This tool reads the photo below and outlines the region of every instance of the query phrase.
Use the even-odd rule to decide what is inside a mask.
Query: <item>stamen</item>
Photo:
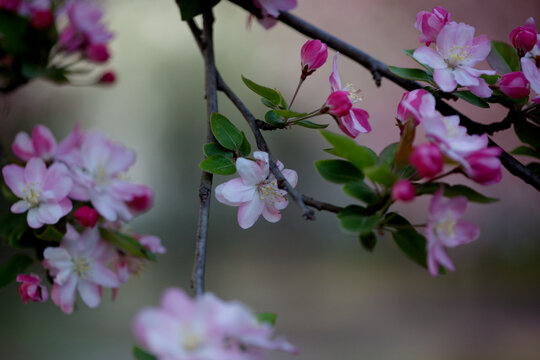
[[[350,101],[354,104],[363,100],[363,97],[359,95],[361,91],[360,89],[357,90],[354,88],[352,83],[347,83],[343,90],[348,92]]]
[[[73,271],[82,278],[86,279],[91,268],[88,260],[84,257],[80,257],[74,260],[73,261]]]
[[[36,207],[39,205],[40,201],[40,197],[42,193],[42,191],[39,184],[32,182],[23,188],[22,193],[23,191],[23,200],[27,203],[30,208]]]

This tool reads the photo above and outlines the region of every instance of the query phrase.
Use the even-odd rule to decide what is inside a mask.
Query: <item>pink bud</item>
[[[54,18],[52,12],[48,10],[37,10],[33,15],[30,22],[33,27],[37,29],[46,29],[50,27],[53,23],[54,22]]]
[[[38,275],[32,274],[19,274],[15,280],[22,283],[19,288],[19,292],[22,299],[25,304],[30,300],[37,302],[45,302],[48,298],[48,292],[46,287],[40,284],[40,279]]]
[[[88,206],[83,206],[76,210],[74,213],[75,218],[77,219],[82,226],[87,227],[92,227],[92,228],[96,225],[99,216],[97,211],[93,208]]]
[[[88,59],[97,63],[103,63],[107,61],[110,57],[110,55],[106,46],[107,45],[99,44],[92,44],[87,47],[86,46],[85,52],[86,56]]]
[[[489,147],[480,150],[466,157],[466,161],[470,164],[470,170],[467,175],[473,180],[483,185],[490,185],[498,182],[502,179],[501,163],[498,157],[502,151],[499,147]]]
[[[430,43],[435,41],[439,33],[444,26],[451,21],[451,16],[445,8],[438,6],[433,8],[432,12],[422,11],[419,12],[416,17],[415,28],[422,33],[419,37],[419,41],[425,43],[428,47]]]
[[[327,99],[321,110],[323,113],[327,112],[334,116],[341,117],[347,115],[352,107],[352,103],[349,97],[349,92],[340,90],[332,92]]]
[[[423,177],[430,178],[436,175],[442,171],[443,167],[443,159],[442,154],[439,148],[434,144],[429,143],[427,144],[423,144],[415,147],[410,157],[410,162],[416,169],[418,173]]]
[[[512,30],[509,37],[512,44],[518,51],[522,55],[532,50],[535,45],[537,41],[537,35],[536,30],[533,18],[528,18],[524,26],[518,26]]]
[[[403,126],[411,116],[414,120],[415,125],[420,124],[420,120],[417,116],[421,114],[420,108],[422,104],[423,98],[426,94],[429,98],[431,95],[429,92],[423,89],[417,89],[412,91],[404,93],[400,102],[397,109],[397,118]],[[414,116],[411,110],[414,110]],[[425,103],[427,104],[427,100]]]
[[[415,191],[414,187],[411,182],[405,179],[402,179],[397,181],[394,185],[392,189],[392,198],[397,201],[401,201],[406,202],[412,201],[415,197]]]
[[[112,71],[108,71],[104,73],[103,73],[100,78],[98,82],[98,83],[106,85],[108,85],[112,84],[116,82],[116,74]]]
[[[0,0],[0,9],[4,9],[9,11],[13,11],[13,12],[17,11],[20,1],[21,0]]]
[[[154,198],[152,189],[146,186],[141,186],[141,193],[134,196],[127,204],[132,211],[138,213],[144,212],[148,210],[152,207],[153,203],[153,198]]]
[[[499,81],[499,87],[502,92],[508,96],[512,98],[523,98],[528,96],[530,92],[528,87],[529,83],[525,76],[522,72],[511,72],[503,75]]]
[[[312,73],[326,62],[328,55],[327,46],[319,40],[309,40],[302,46],[301,51],[302,77],[303,79]]]

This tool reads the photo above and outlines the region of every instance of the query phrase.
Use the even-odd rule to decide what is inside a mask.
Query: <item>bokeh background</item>
[[[493,206],[470,204],[465,218],[478,224],[482,231],[479,241],[449,251],[458,272],[434,278],[402,255],[389,237],[381,240],[372,255],[361,248],[356,237],[341,232],[333,214],[319,213],[315,222],[305,222],[293,203],[283,213],[283,221],[273,225],[261,220],[249,230],[241,230],[236,223],[236,210],[212,200],[206,288],[224,299],[239,299],[258,311],[278,312],[277,331],[302,349],[298,360],[407,359],[540,359],[540,194],[505,171],[501,183],[482,189],[485,194],[502,199]],[[134,231],[159,235],[169,252],[122,287],[115,303],[107,290],[99,308],[89,310],[82,302],[74,314],[67,316],[51,303],[23,305],[15,284],[0,290],[0,358],[56,360],[131,359],[132,336],[129,323],[139,308],[157,304],[162,291],[171,285],[188,289],[193,257],[197,215],[200,150],[205,139],[204,116],[203,64],[199,52],[172,0],[112,0],[104,3],[107,23],[114,32],[112,68],[119,74],[118,84],[112,88],[56,86],[38,81],[0,100],[0,141],[7,150],[16,133],[42,122],[62,139],[77,122],[100,131],[138,152],[138,160],[129,177],[155,188],[155,208],[132,223]],[[509,32],[531,15],[540,20],[540,4],[536,0],[508,1],[413,1],[301,0],[294,13],[340,37],[392,66],[415,66],[400,50],[419,47],[414,22],[416,13],[442,4],[451,12],[453,20],[468,23],[491,39],[507,41]],[[265,109],[241,82],[240,74],[281,90],[290,99],[299,75],[299,50],[306,38],[281,24],[267,32],[256,23],[248,30],[246,12],[224,0],[215,8],[216,56],[221,74],[260,118]],[[299,191],[345,206],[348,201],[339,187],[322,181],[312,164],[316,160],[330,157],[320,149],[327,146],[317,130],[297,129],[266,134],[275,155],[299,174]],[[371,114],[372,134],[360,136],[357,141],[378,151],[399,138],[394,122],[395,110],[403,90],[384,79],[382,88],[376,88],[369,73],[343,56],[339,61],[341,78],[363,90],[363,107]],[[322,104],[328,92],[329,62],[308,79],[295,105],[299,109],[311,109]],[[460,103],[455,106],[474,119],[483,122],[500,121],[505,113],[500,107],[484,110]],[[425,221],[429,198],[419,198],[412,205],[398,206],[417,222]],[[220,110],[244,130],[248,130],[238,112],[220,95]],[[508,151],[519,144],[512,131],[493,137]],[[0,256],[4,261],[12,251],[2,246]],[[269,359],[293,359],[290,355],[272,354]],[[216,177],[216,184],[227,178]]]

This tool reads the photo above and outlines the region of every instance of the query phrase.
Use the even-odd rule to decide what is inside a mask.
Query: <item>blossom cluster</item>
[[[25,215],[29,230],[58,233],[58,246],[47,246],[43,253],[43,266],[54,280],[51,293],[52,300],[66,313],[73,312],[76,290],[88,306],[93,307],[98,305],[102,295],[102,287],[116,289],[143,266],[156,253],[164,253],[165,249],[157,237],[149,235],[122,234],[122,224],[151,208],[153,201],[153,193],[149,186],[131,183],[123,176],[136,160],[134,152],[94,131],[82,131],[78,125],[65,139],[58,143],[49,129],[37,124],[30,135],[25,132],[18,133],[12,146],[13,152],[23,163],[3,166],[2,172],[5,183],[16,201],[11,207],[11,213]],[[22,282],[21,290],[30,288],[30,284],[36,284],[36,276],[19,277]],[[122,246],[121,242],[115,241],[119,236],[130,246]],[[46,297],[47,291],[41,291],[41,300]],[[37,296],[29,295],[22,300],[29,298],[34,300]]]

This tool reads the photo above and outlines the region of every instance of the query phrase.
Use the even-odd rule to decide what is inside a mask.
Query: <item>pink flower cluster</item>
[[[68,221],[67,230],[59,247],[45,248],[43,265],[54,279],[52,299],[65,312],[72,312],[76,288],[83,300],[90,307],[96,306],[100,300],[102,287],[116,288],[144,265],[146,261],[110,245],[101,238],[100,230],[115,231],[125,222],[150,209],[153,202],[153,192],[148,186],[130,183],[124,179],[124,174],[135,161],[135,153],[121,145],[113,142],[97,132],[82,132],[78,126],[59,144],[49,129],[38,124],[30,135],[24,132],[17,134],[11,150],[25,165],[10,164],[3,167],[2,172],[6,185],[19,200],[11,206],[11,211],[17,214],[26,213],[28,226],[33,229]],[[150,236],[134,236],[150,253],[165,253],[158,238]],[[77,222],[70,225],[71,213]],[[136,267],[127,267],[127,263],[138,263]],[[75,227],[81,228],[82,234],[78,233]]]
[[[138,341],[150,352],[160,360],[260,360],[265,358],[264,353],[268,350],[276,350],[291,353],[298,352],[295,347],[283,339],[272,339],[274,329],[270,325],[258,322],[253,312],[245,305],[236,301],[226,302],[220,299],[211,293],[207,293],[195,299],[191,299],[181,289],[171,288],[165,291],[159,308],[149,307],[141,310],[136,316],[133,322],[133,331]]]

